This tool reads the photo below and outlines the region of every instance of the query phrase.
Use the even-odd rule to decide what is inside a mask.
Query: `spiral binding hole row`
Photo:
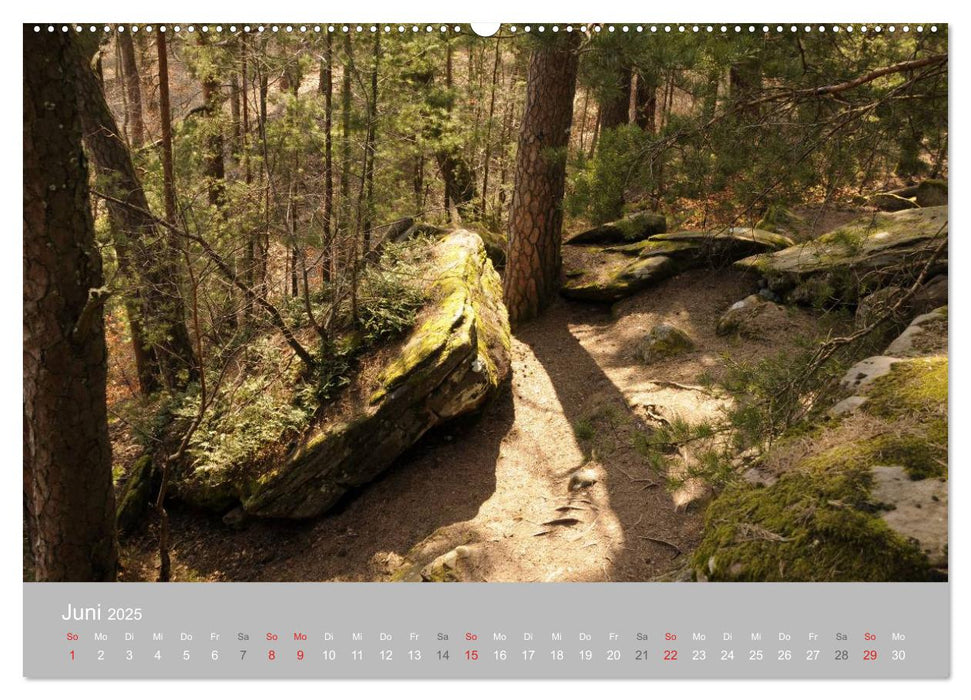
[[[910,25],[747,25],[563,25],[555,25],[506,25],[509,33],[553,32],[578,30],[584,33],[618,32],[625,33],[700,33],[739,34],[799,32],[820,34],[846,32],[902,33],[931,31],[938,32],[938,26]],[[130,25],[102,26],[77,24],[73,25],[46,25],[46,31],[53,32],[59,28],[62,32],[102,31],[106,33],[129,31],[133,33],[140,31],[150,33],[156,30],[163,33],[171,29],[174,33],[200,31],[207,34],[211,29],[217,32],[272,33],[321,33],[376,32],[380,30],[388,34],[398,34],[426,32],[463,33],[461,25],[362,25],[358,24],[302,25],[216,25],[211,28],[207,25]],[[41,25],[34,25],[33,32],[41,32],[45,28]]]

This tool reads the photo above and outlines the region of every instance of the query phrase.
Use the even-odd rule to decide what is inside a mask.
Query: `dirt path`
[[[690,388],[703,372],[718,376],[726,355],[743,362],[783,350],[818,325],[812,314],[792,309],[789,325],[761,341],[739,341],[714,335],[717,317],[730,305],[753,291],[753,281],[734,271],[697,271],[680,275],[607,309],[559,301],[536,321],[521,328],[513,342],[513,386],[479,416],[428,436],[382,478],[348,499],[339,510],[310,523],[247,522],[239,529],[228,528],[217,518],[178,509],[172,514],[176,577],[185,580],[376,580],[429,578],[495,581],[639,581],[676,575],[698,541],[704,509],[688,503],[690,494],[669,489],[666,474],[653,473],[637,447],[637,436],[651,430],[656,421],[679,415],[691,421],[715,415],[721,403],[712,395]],[[698,351],[648,367],[633,358],[635,344],[654,324],[672,322],[694,337]],[[128,545],[127,578],[151,577],[152,533]]]

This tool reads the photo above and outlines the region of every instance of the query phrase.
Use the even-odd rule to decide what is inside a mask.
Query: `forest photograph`
[[[715,25],[505,24],[483,37],[466,24],[191,24],[23,25],[23,581],[670,582],[948,580],[948,33],[947,25]]]

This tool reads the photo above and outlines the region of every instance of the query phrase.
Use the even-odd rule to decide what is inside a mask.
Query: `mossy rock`
[[[869,197],[869,203],[873,206],[882,211],[893,212],[910,209],[915,209],[920,207],[917,201],[915,188],[909,188],[902,190],[888,192],[876,193]]]
[[[694,350],[695,344],[688,334],[679,328],[667,323],[662,323],[653,327],[645,337],[639,342],[635,351],[635,357],[642,362],[649,364],[680,355]]]
[[[943,306],[929,313],[923,314],[915,318],[909,325],[889,346],[886,351],[888,355],[896,357],[916,357],[935,354],[945,354],[948,349],[948,322],[947,307]]]
[[[665,232],[667,225],[664,215],[651,212],[638,212],[622,219],[595,227],[580,233],[565,241],[569,245],[612,244],[626,244],[646,239],[650,236]]]
[[[374,385],[363,404],[355,404],[338,418],[332,417],[309,432],[284,461],[238,478],[233,485],[246,513],[264,517],[307,518],[321,514],[334,505],[349,490],[372,481],[430,429],[450,419],[476,411],[505,384],[510,372],[511,338],[506,310],[502,302],[501,281],[488,258],[481,236],[466,230],[455,231],[442,238],[431,251],[428,275],[431,281],[426,305],[415,328],[375,372]]]
[[[831,419],[815,425],[811,444],[785,439],[776,441],[764,458],[765,464],[792,464],[765,488],[741,481],[728,487],[713,503],[708,512],[702,542],[692,558],[698,577],[713,580],[754,581],[916,581],[946,579],[947,551],[948,358],[941,353],[912,358],[891,357],[887,355],[868,358],[851,367],[844,379],[856,393],[838,404],[847,410],[831,411]],[[946,320],[946,307],[912,322],[946,335],[946,327],[931,325]]]
[[[675,256],[679,253],[694,250],[697,246],[691,242],[684,242],[649,240],[645,240],[628,244],[603,247],[603,253],[618,253],[627,256],[645,258],[661,256]]]
[[[775,252],[747,257],[734,263],[737,268],[754,272],[765,278],[771,290],[794,301],[825,307],[840,304],[855,305],[860,297],[873,292],[892,282],[902,271],[919,269],[928,261],[939,244],[942,236],[947,237],[947,207],[930,207],[892,213],[878,213],[862,217],[816,239]],[[946,252],[935,261],[930,274],[936,274],[947,271]]]
[[[765,338],[773,332],[777,332],[789,325],[789,318],[785,309],[779,305],[764,299],[756,295],[751,295],[732,305],[719,319],[716,326],[716,334],[723,336],[737,334],[745,338],[753,340],[760,340]]]
[[[613,256],[613,260],[605,260],[603,264],[580,276],[569,278],[560,290],[564,297],[580,301],[607,303],[616,302],[671,276],[678,270],[672,260],[665,256],[638,258],[632,261],[619,256]]]
[[[505,268],[508,243],[507,235],[504,233],[498,233],[482,229],[476,229],[476,233],[482,238],[487,254],[494,267],[498,270]]]

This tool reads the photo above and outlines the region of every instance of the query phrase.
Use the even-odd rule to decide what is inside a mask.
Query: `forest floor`
[[[728,399],[699,385],[701,375],[717,380],[729,362],[750,362],[796,349],[801,340],[821,336],[847,320],[790,307],[787,323],[755,341],[715,335],[717,318],[732,304],[757,290],[753,278],[728,269],[685,272],[609,308],[557,301],[541,318],[516,330],[511,386],[479,414],[426,436],[378,481],[360,490],[327,515],[309,522],[247,521],[233,529],[217,517],[175,506],[171,510],[175,580],[300,581],[380,581],[413,577],[451,549],[460,553],[462,562],[449,576],[480,581],[636,581],[685,578],[687,559],[699,540],[704,515],[704,489],[673,485],[669,474],[653,472],[642,451],[644,438],[658,422],[679,417],[693,422],[718,416]],[[636,344],[656,323],[668,322],[686,331],[696,342],[695,351],[647,366],[633,357]],[[155,525],[122,545],[126,581],[155,579]]]

